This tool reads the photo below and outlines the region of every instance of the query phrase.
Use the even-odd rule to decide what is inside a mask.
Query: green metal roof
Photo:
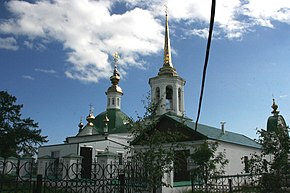
[[[106,115],[106,113],[109,119],[108,128],[108,132],[109,134],[120,133],[125,133],[129,132],[128,129],[128,125],[130,118],[124,113],[121,110],[117,109],[107,109],[107,111],[103,112],[96,116],[94,120],[93,121],[94,126],[98,134],[99,133],[103,133],[104,131],[105,124],[104,123],[104,119]]]
[[[175,121],[185,125],[194,132],[197,132],[202,135],[209,139],[226,142],[245,146],[257,148],[261,148],[261,145],[259,144],[255,141],[244,135],[232,132],[226,130],[223,134],[222,130],[217,128],[201,124],[198,124],[197,129],[197,131],[195,131],[195,122],[189,119],[185,119],[172,114],[164,114],[161,118],[164,116],[169,118]]]

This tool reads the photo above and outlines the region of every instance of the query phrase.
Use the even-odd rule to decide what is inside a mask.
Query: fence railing
[[[146,181],[147,173],[141,163],[124,162],[122,165],[114,162],[103,164],[96,162],[89,164],[78,162],[71,164],[63,162],[48,162],[42,170],[39,170],[38,165],[33,159],[22,159],[18,160],[0,160],[0,193],[48,193],[52,192],[57,193],[108,193],[141,193],[148,192],[148,185]],[[241,175],[234,175],[220,176],[209,179],[206,184],[201,180],[192,180],[192,189],[196,191],[217,192],[239,192],[243,191],[254,192],[258,192],[257,189],[261,180],[264,176],[270,174],[264,174],[254,175],[245,174]],[[283,183],[283,188],[290,191],[290,176],[287,172],[282,177],[280,181]]]
[[[268,173],[263,174],[254,174],[256,175],[249,174],[227,175],[221,176],[217,176],[209,179],[207,183],[206,183],[201,180],[192,180],[192,190],[196,191],[211,192],[223,192],[221,193],[228,192],[230,193],[235,192],[273,192],[274,188],[272,186],[277,186],[276,182],[267,181],[266,187],[263,181],[264,179],[269,176],[269,175],[273,177],[278,176]],[[279,187],[274,187],[278,189],[283,192],[290,192],[290,174],[286,171],[285,174],[281,174],[278,179],[280,182]],[[276,184],[270,184],[274,182]]]
[[[3,193],[9,192],[30,193],[48,193],[52,192],[57,193],[122,193],[140,193],[147,190],[146,175],[143,167],[139,164],[135,164],[128,162],[121,165],[117,163],[101,164],[96,162],[86,165],[80,162],[74,163],[70,165],[61,162],[57,163],[52,162],[45,165],[44,173],[38,175],[36,168],[38,164],[32,161],[23,164],[19,161],[0,161],[0,192]]]

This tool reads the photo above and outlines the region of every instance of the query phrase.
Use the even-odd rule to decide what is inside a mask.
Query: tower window
[[[166,109],[168,110],[172,110],[173,108],[173,99],[172,101],[173,97],[173,90],[171,86],[166,86]]]
[[[181,88],[179,88],[178,91],[178,110],[181,111],[182,111],[181,98],[182,98],[181,95]]]
[[[160,99],[160,90],[158,86],[156,89],[156,94],[155,92],[156,97],[156,101],[157,103]]]
[[[112,98],[112,105],[115,105],[115,100],[116,99]]]
[[[120,98],[117,98],[117,106],[121,105],[120,104]]]

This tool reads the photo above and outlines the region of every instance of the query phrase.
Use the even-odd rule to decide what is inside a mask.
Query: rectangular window
[[[123,165],[123,153],[118,153],[118,160],[120,165]]]
[[[248,156],[244,156],[244,167],[245,173],[249,173],[249,163]]]

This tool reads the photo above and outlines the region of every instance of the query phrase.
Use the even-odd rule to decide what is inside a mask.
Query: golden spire
[[[165,24],[165,34],[164,51],[164,64],[162,65],[169,67],[173,67],[171,59],[171,53],[170,42],[169,33],[168,16],[168,12],[166,4],[165,7],[165,17],[166,15]]]
[[[165,6],[165,17],[166,15],[165,22],[165,33],[164,50],[164,57],[163,66],[164,67],[160,68],[158,75],[162,75],[177,76],[176,69],[173,67],[171,57],[171,49],[170,45],[169,30],[168,19],[168,15],[167,6]]]

